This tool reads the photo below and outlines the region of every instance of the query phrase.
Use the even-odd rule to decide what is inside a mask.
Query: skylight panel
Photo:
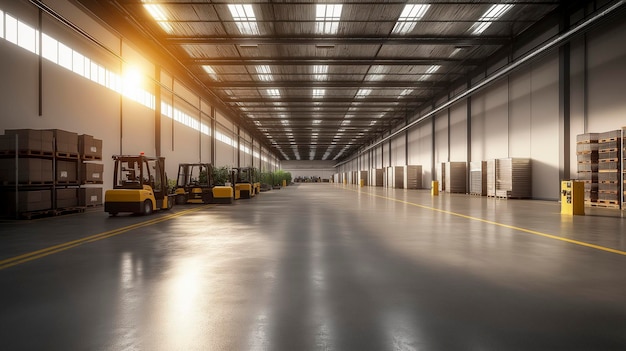
[[[418,21],[422,19],[430,6],[429,4],[406,4],[392,31],[392,34],[406,34],[411,32],[415,27]]]
[[[372,89],[359,89],[356,95],[357,98],[363,98],[371,93]]]
[[[273,79],[271,70],[269,66],[267,65],[262,65],[258,66],[255,66],[258,76],[259,79],[263,81],[272,81]]]
[[[316,4],[316,26],[315,31],[319,34],[336,34],[338,31],[339,22],[341,17],[342,8],[342,4]]]
[[[433,73],[437,72],[441,67],[440,65],[433,65],[429,67],[421,77],[417,80],[422,81],[429,79]]]
[[[256,20],[256,17],[254,13],[253,8],[251,4],[229,4],[228,7],[234,20],[237,27],[241,34],[255,35],[259,35],[260,33]]]
[[[168,18],[163,9],[160,5],[156,4],[145,3],[146,1],[144,0],[144,7],[157,23],[166,33],[171,34],[173,33],[173,28],[168,22]]]
[[[209,75],[213,80],[218,81],[219,79],[215,71],[211,66],[207,65],[203,65],[202,67]]]
[[[325,89],[313,89],[312,96],[313,94],[313,98],[320,98],[324,97],[325,93]]]
[[[280,97],[280,91],[277,89],[267,89],[266,91],[268,96],[273,97]]]
[[[370,81],[374,81],[381,80],[384,78],[385,74],[388,70],[389,69],[385,66],[379,65],[375,65],[370,68],[367,77],[366,75],[366,80]]]
[[[313,71],[314,79],[317,80],[326,80],[327,78],[328,69],[328,65],[314,65],[313,67]]]
[[[497,20],[501,17],[514,6],[511,4],[494,4],[488,9],[470,29],[474,35],[478,35],[484,32],[493,22]]]
[[[313,119],[312,124],[316,125],[321,124],[322,121],[320,120],[314,120]]]
[[[405,96],[411,94],[413,91],[413,89],[404,89],[400,94],[400,96]]]

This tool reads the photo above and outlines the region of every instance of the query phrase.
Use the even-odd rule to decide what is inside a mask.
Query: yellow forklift
[[[242,167],[238,168],[233,168],[235,181],[235,192],[239,194],[240,198],[244,198],[248,199],[253,197],[260,192],[260,182],[258,173],[255,168],[249,167]]]
[[[148,215],[157,210],[170,210],[174,203],[174,195],[170,195],[168,191],[168,183],[165,171],[165,157],[148,157],[142,154],[138,155],[117,155],[111,156],[115,162],[114,173],[114,189],[105,191],[104,211],[114,216],[121,212],[130,212],[138,214]]]
[[[196,203],[232,203],[233,199],[233,188],[226,186],[215,186],[213,179],[213,168],[211,164],[207,163],[181,163],[179,167],[175,193],[177,204]]]

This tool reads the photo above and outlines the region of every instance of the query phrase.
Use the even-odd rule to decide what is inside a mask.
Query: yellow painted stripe
[[[37,259],[73,248],[83,244],[97,241],[125,233],[131,230],[152,225],[169,220],[194,212],[195,212],[213,205],[206,205],[187,210],[131,225],[75,240],[52,246],[42,249],[30,252],[17,256],[2,260],[0,260],[0,270]]]
[[[364,191],[346,188],[344,187],[343,189],[365,194],[376,197],[425,209],[441,213],[489,224],[535,235],[570,243],[603,251],[626,256],[626,251],[623,251],[602,246],[576,240],[566,238],[533,230],[497,222],[453,212],[419,204],[405,201]]]

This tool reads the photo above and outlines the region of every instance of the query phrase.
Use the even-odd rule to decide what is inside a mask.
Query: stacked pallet
[[[104,168],[102,162],[102,140],[97,139],[90,135],[79,135],[78,142],[80,157],[82,161],[80,176],[81,187],[79,191],[78,201],[80,206],[91,207],[102,205],[102,196],[103,172]]]
[[[520,199],[532,197],[532,181],[531,162],[529,158],[504,158],[496,160],[496,186],[495,193],[496,197],[509,198],[516,198]]]
[[[404,168],[404,185],[406,189],[418,189],[422,187],[422,165],[405,165]]]
[[[602,207],[615,208],[620,208],[621,198],[621,151],[622,147],[621,138],[621,130],[615,130],[599,134],[599,155],[598,180],[599,184],[598,191],[598,205]]]
[[[446,192],[455,193],[466,193],[467,191],[466,183],[467,175],[467,166],[466,162],[446,162],[445,165],[444,177],[445,181],[444,184],[444,188]]]
[[[486,188],[487,188],[486,192],[488,197],[495,197],[496,195],[496,160],[495,159],[486,161],[487,167],[486,165],[487,173]]]
[[[478,195],[483,196],[487,195],[487,161],[474,161],[470,163],[470,188],[469,193],[473,195]]]
[[[598,199],[598,178],[599,146],[598,141],[599,137],[598,133],[587,133],[583,134],[577,135],[577,144],[576,148],[577,160],[577,167],[578,179],[584,183],[585,191],[585,203],[588,205],[596,204]]]

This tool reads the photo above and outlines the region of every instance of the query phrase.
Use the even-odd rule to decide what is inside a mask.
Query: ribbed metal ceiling
[[[410,12],[404,6],[413,2],[364,0],[334,2],[300,1],[168,1],[112,0],[93,9],[93,1],[79,1],[96,13],[105,7],[109,15],[122,15],[165,47],[226,105],[230,106],[276,153],[287,159],[341,159],[390,129],[436,96],[447,91],[453,82],[465,76],[495,52],[556,8],[560,1],[436,1],[414,3],[426,6],[418,18],[410,18],[394,31],[400,17]],[[342,4],[339,20],[328,17],[326,23],[318,24],[319,14],[317,4]],[[235,13],[228,8],[234,4],[247,5]],[[486,27],[481,33],[475,32],[481,24]],[[397,32],[402,28],[410,28],[409,32]]]

